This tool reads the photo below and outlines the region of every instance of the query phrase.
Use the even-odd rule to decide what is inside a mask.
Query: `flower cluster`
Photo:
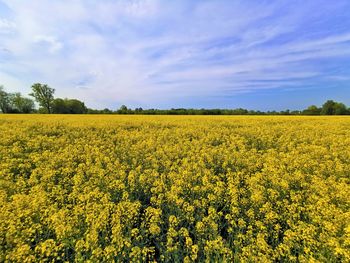
[[[313,117],[153,116],[128,116],[0,115],[0,262],[35,262],[39,261],[102,262],[279,262],[350,262],[350,121],[347,117]]]

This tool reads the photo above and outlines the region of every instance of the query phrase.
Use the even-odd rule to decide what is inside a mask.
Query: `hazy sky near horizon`
[[[29,94],[31,84],[36,82],[45,83],[56,89],[56,96],[82,99],[88,107],[117,109],[122,104],[132,107],[157,108],[187,107],[200,108],[235,108],[239,107],[264,110],[299,109],[311,104],[321,105],[326,99],[334,99],[350,105],[350,0],[329,0],[281,0],[277,1],[259,0],[240,1],[234,0],[205,0],[201,1],[179,0],[170,1],[162,0],[33,0],[29,1],[13,0],[0,0],[0,83],[8,91],[18,91]]]

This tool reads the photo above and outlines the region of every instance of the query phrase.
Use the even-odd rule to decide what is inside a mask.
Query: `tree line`
[[[36,83],[32,85],[32,92],[28,95],[33,98],[23,96],[20,92],[10,93],[6,92],[3,86],[0,86],[0,109],[2,113],[45,113],[52,114],[50,113],[59,114],[84,114],[88,112],[88,110],[84,103],[76,99],[60,98],[54,98],[55,89],[52,88],[45,84]],[[38,111],[35,107],[34,99],[39,105]]]
[[[249,110],[241,108],[233,109],[191,109],[181,108],[161,110],[162,109],[146,109],[140,108],[131,109],[124,105],[123,105],[117,110],[111,110],[107,108],[100,110],[88,108],[85,105],[82,101],[76,99],[60,98],[54,98],[55,89],[52,88],[45,84],[36,83],[32,85],[32,92],[28,95],[33,98],[23,96],[20,92],[10,93],[6,92],[3,86],[0,86],[0,111],[3,113],[26,113],[71,114],[132,114],[155,115],[350,115],[350,109],[345,104],[331,100],[327,100],[320,108],[315,105],[310,105],[307,109],[290,111],[291,110],[275,111],[261,111]],[[39,105],[39,109],[35,108],[34,99]]]
[[[249,110],[241,108],[231,109],[189,109],[181,108],[164,110],[154,109],[147,109],[137,108],[133,110],[128,108],[124,105],[118,110],[113,112],[107,109],[100,111],[93,111],[88,113],[94,113],[101,114],[105,113],[126,114],[133,114],[156,115],[350,115],[350,108],[348,108],[342,103],[336,102],[332,100],[328,100],[320,107],[313,105],[309,106],[307,109],[301,110],[297,110],[269,111]]]

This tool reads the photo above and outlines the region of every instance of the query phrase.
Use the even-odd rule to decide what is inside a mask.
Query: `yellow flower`
[[[319,262],[350,262],[350,218],[349,209],[350,133],[348,117],[243,116],[126,116],[12,115],[0,114],[0,262],[46,262],[50,261],[105,262],[144,262],[148,261],[199,262]]]

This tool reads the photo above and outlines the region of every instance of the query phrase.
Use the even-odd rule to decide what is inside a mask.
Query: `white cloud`
[[[16,28],[16,27],[15,23],[7,19],[1,18],[0,19],[0,34],[3,33],[9,33],[13,32]]]
[[[249,1],[164,1],[158,0],[102,1],[35,0],[31,1],[9,0],[5,2],[13,12],[11,18],[0,19],[0,32],[15,32],[2,37],[1,48],[11,51],[6,57],[0,52],[0,73],[11,72],[18,77],[17,81],[27,86],[33,81],[46,82],[55,88],[58,96],[79,98],[85,100],[90,107],[102,107],[106,105],[129,104],[151,104],[161,100],[171,102],[173,96],[195,96],[230,95],[240,92],[268,88],[278,88],[288,86],[302,87],[301,83],[307,79],[332,77],[324,73],[326,65],[313,63],[314,60],[350,57],[350,30],[327,33],[320,27],[321,33],[305,37],[300,33],[314,21],[320,22],[325,14],[315,12],[310,17],[308,11],[315,9],[315,4],[306,3],[303,7],[295,7],[283,12],[284,5],[276,3],[267,5],[259,2]],[[7,77],[0,80],[6,85],[13,85],[13,81]]]
[[[54,53],[62,49],[63,48],[63,44],[56,39],[55,37],[51,36],[40,35],[34,37],[34,43],[39,43],[39,44],[43,43],[47,43],[49,47],[48,49],[50,53]]]
[[[1,72],[1,69],[0,72],[0,77],[1,83],[0,85],[4,84],[2,83],[6,84],[5,87],[7,91],[11,92],[15,92],[19,90],[22,90],[23,88],[21,80],[17,79],[16,77],[12,76],[5,72]]]

